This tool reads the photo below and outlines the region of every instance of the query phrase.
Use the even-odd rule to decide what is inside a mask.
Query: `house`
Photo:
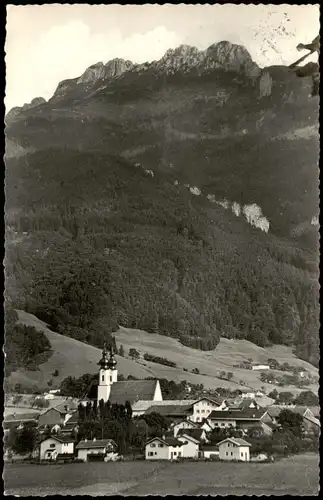
[[[208,440],[205,429],[199,428],[197,429],[179,429],[176,436],[179,440],[179,438],[184,435],[190,436],[196,440],[201,443],[203,442],[207,442]]]
[[[166,406],[179,406],[177,407],[183,406],[190,407],[194,404],[196,400],[187,400],[163,400],[159,401],[143,400],[139,400],[133,403],[132,408],[132,413],[133,417],[144,415],[147,410],[153,406],[157,407]],[[185,416],[184,420],[186,420],[192,412],[191,413],[191,409]],[[161,411],[156,409],[158,413]]]
[[[153,401],[162,401],[163,399],[160,384],[158,380],[136,380],[118,381],[117,363],[111,350],[109,357],[105,346],[104,346],[101,359],[98,363],[99,367],[99,371],[98,380],[92,384],[85,397],[90,400],[95,400],[98,404],[101,399],[108,401],[112,404],[124,404],[128,401],[132,406],[135,402],[140,400]]]
[[[58,455],[65,455],[70,456],[74,454],[74,441],[72,438],[60,436],[50,436],[41,441],[40,446],[40,460],[56,460]]]
[[[266,410],[262,409],[247,409],[239,411],[237,410],[218,411],[214,411],[208,416],[208,421],[212,427],[228,428],[232,428],[241,429],[245,431],[253,427],[262,426],[263,423],[272,423],[272,419]],[[267,429],[268,431],[268,426],[263,426],[265,433]],[[271,432],[271,430],[267,432]]]
[[[194,422],[202,422],[204,418],[207,418],[212,411],[216,410],[220,411],[226,408],[226,403],[224,399],[215,398],[211,399],[206,397],[196,401],[192,405],[192,414],[189,418]]]
[[[49,408],[39,415],[38,424],[40,428],[44,427],[51,428],[57,425],[62,426],[66,423],[73,413],[73,411],[68,409],[67,405],[63,406]]]
[[[76,447],[77,454],[77,458],[84,461],[84,462],[97,460],[99,461],[103,461],[109,458],[113,459],[112,458],[117,455],[117,446],[115,442],[111,439],[105,439],[99,440],[95,439],[89,440],[85,439],[85,440],[80,441]]]
[[[219,460],[228,460],[246,461],[250,461],[250,446],[252,445],[243,439],[239,438],[227,438],[222,441],[218,443],[219,453]]]
[[[158,438],[160,437],[155,437],[146,442],[145,448],[145,458],[148,460],[171,460],[176,459],[183,456],[183,442],[176,438],[170,437]]]
[[[173,435],[175,438],[179,430],[198,429],[198,424],[195,423],[188,419],[184,419],[179,422],[176,422],[171,425],[171,428],[173,432]]]
[[[252,370],[269,370],[270,368],[271,367],[267,364],[255,364],[253,365],[252,366]]]
[[[171,420],[180,422],[184,419],[189,419],[192,414],[192,409],[191,405],[169,405],[155,405],[151,406],[146,410],[145,415],[153,413],[158,413],[166,418],[173,419]]]
[[[238,411],[247,409],[252,408],[258,409],[261,407],[260,406],[254,398],[243,398],[237,400],[237,399],[232,402],[228,402],[228,410],[232,410],[230,411],[236,410]]]
[[[183,447],[182,456],[184,458],[198,458],[199,454],[199,450],[200,440],[187,433],[182,433],[184,434],[178,435],[177,439],[183,443]]]
[[[219,456],[219,449],[217,445],[218,444],[202,444],[199,449],[199,458],[210,459],[214,458]]]

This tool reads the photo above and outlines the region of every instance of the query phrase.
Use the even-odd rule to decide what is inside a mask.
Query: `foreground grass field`
[[[202,383],[206,388],[227,387],[232,389],[243,388],[259,389],[263,386],[269,391],[275,388],[279,391],[290,391],[296,393],[301,391],[293,386],[278,387],[273,384],[267,384],[260,381],[260,372],[237,368],[233,366],[250,357],[256,363],[264,363],[269,358],[274,358],[281,363],[287,362],[293,365],[299,366],[313,375],[318,375],[318,370],[308,363],[295,357],[290,347],[280,346],[274,346],[270,348],[261,348],[250,342],[243,340],[236,341],[222,338],[215,351],[200,351],[181,345],[176,339],[156,334],[149,334],[144,331],[120,327],[118,331],[114,333],[118,345],[123,344],[126,354],[132,346],[142,354],[147,353],[166,358],[177,363],[177,368],[172,368],[151,362],[140,360],[136,362],[116,355],[118,363],[118,371],[126,377],[130,374],[138,378],[152,376],[171,379],[177,382],[184,380],[197,384]],[[97,369],[97,363],[101,353],[99,349],[51,331],[46,324],[34,316],[23,311],[17,311],[20,322],[43,331],[51,342],[53,355],[35,371],[21,371],[11,374],[12,383],[23,383],[40,387],[46,389],[48,380],[52,380],[52,388],[58,387],[61,380],[69,375],[77,377],[85,373],[95,373]],[[219,379],[220,371],[233,372],[233,377],[231,381]],[[315,384],[307,388],[316,392],[319,387]],[[57,369],[59,373],[58,377],[52,377],[53,372]],[[195,368],[199,369],[200,374],[190,373]]]
[[[88,495],[99,496],[120,495],[124,496],[131,495],[139,496],[150,495],[228,495],[272,495],[317,496],[319,487],[319,456],[314,454],[306,454],[285,459],[272,464],[239,463],[231,464],[220,462],[193,462],[181,463],[133,461],[129,462],[58,465],[41,465],[14,464],[6,465],[4,471],[4,487],[6,495],[41,496],[54,494],[71,495]]]

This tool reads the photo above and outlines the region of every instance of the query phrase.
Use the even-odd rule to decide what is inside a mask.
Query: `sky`
[[[50,98],[61,80],[80,76],[88,66],[100,61],[105,63],[116,57],[128,59],[135,63],[160,59],[168,49],[184,44],[193,45],[202,51],[213,43],[225,40],[245,46],[260,67],[277,64],[290,64],[303,55],[296,50],[297,43],[309,43],[319,32],[319,5],[234,5],[229,3],[224,5],[171,5],[85,5],[81,4],[67,5],[53,4],[17,6],[7,5],[7,19],[5,48],[6,56],[6,92],[5,103],[7,111],[14,106],[20,106],[36,97]]]

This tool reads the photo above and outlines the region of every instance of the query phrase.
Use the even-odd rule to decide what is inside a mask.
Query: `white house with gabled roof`
[[[200,441],[192,436],[184,433],[185,434],[178,435],[177,439],[183,443],[183,447],[182,456],[185,458],[198,458],[199,454],[199,449]]]
[[[173,460],[179,458],[183,456],[183,442],[173,437],[166,437],[162,438],[158,437],[154,437],[148,441],[145,446],[145,456],[146,460]]]
[[[226,438],[226,439],[218,443],[219,453],[219,459],[229,461],[245,461],[245,462],[250,460],[250,448],[251,444],[241,438]]]
[[[223,400],[204,397],[199,400],[195,401],[192,405],[192,414],[189,419],[197,423],[201,422],[205,419],[210,415],[212,411],[218,411],[225,410],[226,406],[226,402],[223,398]]]

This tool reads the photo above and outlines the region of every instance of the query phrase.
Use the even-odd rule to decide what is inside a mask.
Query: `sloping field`
[[[30,371],[22,370],[11,374],[10,381],[16,383],[23,383],[31,386],[36,385],[40,388],[48,388],[47,383],[50,380],[54,381],[51,389],[58,387],[61,380],[68,376],[78,377],[86,373],[95,373],[98,369],[97,363],[101,357],[101,353],[100,349],[94,347],[73,339],[56,333],[50,330],[46,324],[34,316],[23,311],[17,311],[19,322],[36,328],[44,332],[51,344],[53,352],[52,356],[44,363],[39,366],[39,370],[35,371]],[[116,356],[118,363],[118,369],[126,376],[131,374],[139,378],[144,378],[152,374],[142,366],[130,360]],[[52,374],[57,368],[59,375],[54,378]]]
[[[144,378],[150,376],[171,379],[178,382],[184,380],[197,384],[202,383],[207,388],[226,387],[234,389],[241,388],[259,389],[263,386],[268,390],[275,388],[280,391],[301,392],[293,386],[278,387],[260,382],[260,372],[236,368],[232,366],[250,358],[257,363],[266,362],[268,358],[275,358],[281,363],[285,362],[302,367],[313,375],[318,375],[318,370],[308,363],[297,358],[293,355],[291,347],[277,346],[267,349],[259,347],[245,340],[236,341],[225,339],[221,340],[215,351],[199,351],[182,345],[175,339],[134,329],[120,327],[118,331],[114,333],[118,346],[123,345],[127,356],[130,348],[134,347],[140,352],[141,358],[146,353],[166,358],[177,363],[176,369],[141,359],[137,362],[116,355],[119,372],[126,377],[130,374],[138,378]],[[94,373],[98,370],[97,363],[102,353],[99,349],[51,331],[46,324],[34,316],[23,311],[17,311],[20,322],[43,331],[51,342],[53,354],[47,361],[40,366],[38,371],[21,371],[11,374],[11,381],[46,388],[48,380],[53,380],[53,388],[59,385],[60,381],[67,376],[79,376],[85,373]],[[221,371],[232,372],[233,376],[232,381],[221,380],[219,376]],[[51,376],[56,368],[60,372],[58,377]],[[199,369],[200,374],[190,373],[195,368]],[[317,391],[319,386],[310,386],[310,390]]]
[[[182,345],[175,339],[155,334],[149,334],[141,330],[121,328],[114,334],[118,345],[123,344],[126,354],[131,347],[137,349],[142,355],[146,353],[166,358],[177,363],[178,370],[176,369],[150,362],[142,361],[160,377],[172,375],[174,380],[191,380],[197,383],[202,383],[207,387],[249,387],[257,389],[263,386],[269,390],[274,389],[274,385],[264,383],[260,381],[260,372],[237,368],[233,366],[251,357],[254,363],[266,363],[268,358],[274,358],[280,363],[288,362],[289,364],[301,367],[312,375],[318,375],[318,370],[308,363],[297,358],[292,352],[292,348],[284,346],[274,346],[270,348],[261,348],[252,343],[245,340],[231,340],[222,338],[215,351],[199,351]],[[232,372],[233,377],[231,382],[218,379],[221,371]],[[286,386],[282,388],[277,387],[277,390],[289,390],[295,392],[301,391],[293,386]],[[184,368],[188,370],[199,369],[200,375],[191,374],[183,371]],[[318,391],[318,386],[314,385],[308,388]],[[245,382],[242,386],[240,381]]]

